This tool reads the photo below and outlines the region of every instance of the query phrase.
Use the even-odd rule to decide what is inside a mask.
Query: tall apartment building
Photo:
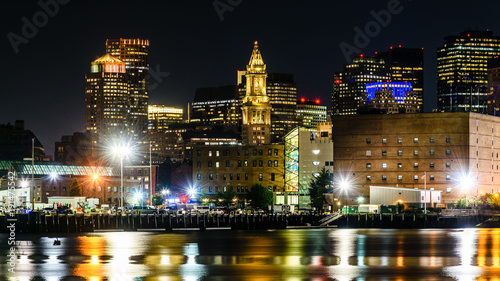
[[[86,131],[97,134],[99,141],[105,141],[109,138],[115,138],[118,136],[126,136],[129,132],[129,78],[125,68],[125,63],[110,54],[106,54],[91,63],[91,72],[86,74],[85,99],[86,107],[85,111]]]
[[[266,84],[266,91],[270,101],[271,107],[271,142],[276,143],[280,142],[284,135],[297,126],[300,122],[297,117],[297,89],[293,74],[277,73],[268,73]],[[246,85],[244,82],[246,79],[246,71],[238,71],[238,77],[237,81],[238,85],[238,92],[240,100],[242,100],[246,93]]]
[[[357,114],[359,110],[367,106],[367,97],[366,84],[377,82],[387,82],[390,78],[390,74],[388,70],[384,59],[372,57],[366,57],[361,55],[354,58],[352,62],[344,65],[344,70],[341,72],[336,72],[334,75],[334,83],[332,95],[332,115],[346,115]]]
[[[270,100],[266,92],[266,80],[267,76],[266,67],[264,63],[257,41],[254,44],[254,48],[245,74],[246,82],[246,95],[243,97],[241,105],[242,111],[242,133],[243,143],[251,145],[264,144],[271,144],[271,134],[270,130],[271,126],[271,107]]]
[[[470,195],[476,195],[480,192],[495,193],[499,191],[500,179],[500,121],[497,117],[473,113],[430,113],[414,114],[334,116],[333,122],[335,179],[346,178],[351,182],[350,196],[369,195],[369,186],[387,186],[424,189],[425,188],[443,192],[443,203],[453,203],[466,192]],[[473,186],[463,185],[467,177]]]
[[[437,50],[437,106],[439,111],[455,112],[472,111],[470,112],[486,113],[488,89],[487,88],[487,73],[488,61],[496,56],[500,55],[500,36],[493,36],[493,32],[488,30],[484,31],[462,31],[459,36],[449,36],[444,38],[444,45]]]
[[[130,128],[130,133],[134,138],[139,139],[147,133],[148,123],[149,81],[148,83],[149,69],[149,40],[139,39],[108,39],[106,42],[106,52],[119,59],[125,63],[128,76],[129,88],[129,115],[131,127]]]
[[[389,72],[391,82],[398,82],[411,83],[412,90],[416,94],[418,107],[418,112],[423,112],[424,95],[423,91],[424,87],[424,74],[423,70],[424,62],[424,48],[405,48],[400,45],[396,47],[390,47],[386,52],[377,52],[376,57],[383,59],[386,63],[387,68]]]
[[[175,123],[179,123],[183,121],[183,109],[181,108],[164,106],[162,105],[148,105],[148,132],[165,132],[168,128],[169,125]]]
[[[299,121],[301,126],[311,129],[315,129],[319,123],[323,123],[327,121],[327,106],[320,105],[320,99],[312,100],[306,100],[305,98],[301,98],[301,99],[297,101],[297,118]]]
[[[237,92],[236,87],[232,85],[227,86],[203,88],[196,89],[194,100],[189,106],[190,108],[190,115],[189,122],[196,123],[200,123],[205,125],[226,126],[237,126],[240,124],[241,114],[240,102],[237,96]]]

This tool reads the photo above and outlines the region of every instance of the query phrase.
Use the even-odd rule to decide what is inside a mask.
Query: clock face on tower
[[[262,87],[262,78],[255,78],[254,82],[254,86],[255,88],[259,88]]]

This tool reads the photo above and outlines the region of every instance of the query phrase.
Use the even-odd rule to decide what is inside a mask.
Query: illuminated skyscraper
[[[486,113],[487,101],[487,73],[488,61],[496,56],[500,55],[500,37],[494,36],[492,31],[464,31],[458,36],[451,36],[445,37],[443,47],[438,48],[437,53],[437,104],[438,110],[451,112],[470,111],[481,113]]]
[[[424,85],[423,62],[424,64],[424,52],[423,48],[407,48],[399,46],[397,47],[391,47],[387,52],[378,52],[376,57],[384,59],[385,62],[390,74],[390,78],[391,82],[404,82],[411,83],[412,91],[416,94],[418,102],[418,113],[423,111],[424,96],[423,91]]]
[[[148,105],[148,118],[149,122],[148,129],[149,131],[160,132],[165,132],[166,129],[168,129],[168,125],[174,123],[179,123],[183,121],[183,109],[175,107],[169,107],[161,105]]]
[[[267,77],[266,66],[263,61],[258,45],[256,40],[254,47],[246,72],[246,94],[242,101],[242,137],[244,144],[254,145],[257,144],[269,144],[271,140],[270,138],[271,116],[271,104],[266,92],[266,79]]]
[[[297,101],[297,116],[300,121],[302,126],[311,129],[316,129],[319,123],[323,123],[327,121],[327,106],[320,105],[320,99],[314,100],[306,100],[305,98],[301,98],[301,99]]]
[[[338,72],[334,74],[334,83],[332,95],[332,115],[346,115],[357,114],[359,110],[365,108],[367,101],[367,97],[366,84],[376,82],[384,82],[390,80],[390,75],[386,67],[384,59],[369,57],[362,56],[355,57],[352,63],[345,64],[343,72]]]
[[[227,85],[229,86],[202,88],[196,89],[194,101],[190,106],[190,123],[199,123],[204,125],[219,126],[237,126],[240,124],[241,114],[240,102],[237,96],[236,87],[233,85]]]
[[[128,75],[125,70],[125,63],[109,54],[106,54],[91,63],[91,72],[86,74],[85,100],[86,104],[85,116],[86,124],[86,131],[98,134],[99,141],[109,136],[114,137],[117,135],[127,135],[129,127],[128,117],[129,115],[129,90]]]
[[[147,133],[148,119],[149,84],[147,80],[149,73],[149,40],[137,39],[123,39],[108,39],[106,42],[106,52],[123,61],[126,65],[126,71],[129,81],[129,108],[130,112],[129,116],[131,125],[130,130],[130,134],[135,138],[141,137]]]

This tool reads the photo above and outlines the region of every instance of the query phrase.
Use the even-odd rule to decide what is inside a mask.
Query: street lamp
[[[120,186],[121,196],[120,204],[122,211],[123,209],[124,194],[123,189],[123,158],[129,154],[130,150],[128,146],[120,145],[119,146],[115,146],[113,149],[113,153],[114,153],[120,157],[121,177],[121,184]]]
[[[350,184],[346,179],[342,179],[339,184],[340,184],[340,189],[345,192],[345,199],[346,213],[348,213],[347,198],[347,194],[349,187],[350,189]]]

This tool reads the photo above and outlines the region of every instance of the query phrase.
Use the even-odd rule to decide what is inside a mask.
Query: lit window
[[[387,155],[387,151],[382,151],[382,156],[386,156]]]
[[[398,163],[398,168],[402,168],[402,163]]]
[[[434,163],[432,161],[430,164],[430,168],[434,168]]]
[[[418,180],[418,175],[414,175],[414,180]]]
[[[320,150],[312,150],[312,153],[316,155],[320,153]]]
[[[447,137],[446,140],[447,143],[450,143],[451,142],[451,138],[449,137]]]
[[[446,155],[451,155],[451,150],[446,150]]]
[[[403,176],[402,175],[398,175],[398,180],[402,180],[403,178]]]
[[[402,156],[403,155],[403,151],[399,150],[398,152],[398,156]]]
[[[434,143],[434,138],[432,136],[430,139],[430,143]]]
[[[449,168],[451,167],[451,163],[450,162],[446,162],[446,167]]]
[[[387,168],[387,163],[382,163],[382,168]]]
[[[430,150],[430,155],[435,155],[435,151],[434,150]]]
[[[418,168],[418,163],[414,163],[414,168]]]
[[[371,168],[371,163],[367,163],[366,166],[366,168]]]
[[[418,150],[415,150],[414,153],[415,156],[419,155],[418,154]]]
[[[451,176],[450,175],[446,175],[446,180],[451,180]]]
[[[382,140],[383,145],[384,143],[385,145],[387,141],[384,137]]]
[[[402,143],[402,138],[398,138],[398,143]]]
[[[414,138],[414,143],[418,143],[418,138]]]
[[[450,193],[452,189],[450,188],[452,187],[447,187],[446,190],[447,193]]]
[[[321,163],[318,161],[313,161],[313,165],[316,166],[317,166]]]
[[[371,156],[371,151],[366,151],[366,156]]]
[[[371,176],[367,175],[366,178],[367,181],[371,181]]]
[[[430,180],[434,180],[434,175],[430,175]]]

